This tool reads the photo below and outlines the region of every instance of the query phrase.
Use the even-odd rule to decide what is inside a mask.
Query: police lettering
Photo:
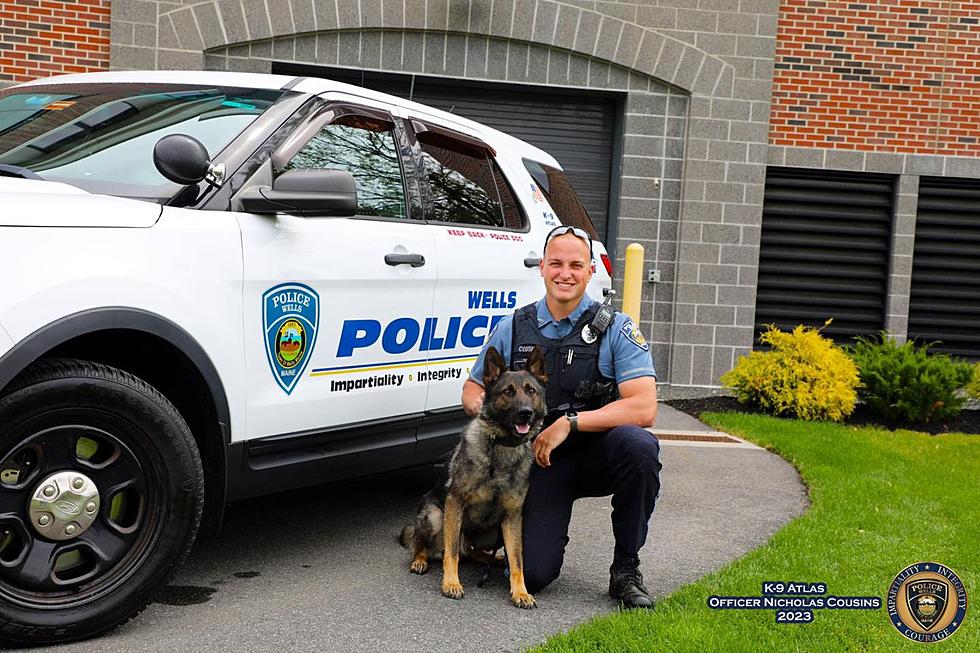
[[[284,312],[302,312],[301,307],[309,308],[311,299],[308,294],[298,291],[284,291],[272,297],[273,308],[279,308]]]
[[[486,309],[512,309],[516,307],[517,303],[517,291],[468,291],[468,308],[472,310],[481,308]]]
[[[473,315],[466,318],[454,315],[443,325],[438,317],[428,317],[420,324],[416,319],[409,317],[400,317],[383,326],[379,321],[371,319],[344,320],[337,350],[337,358],[351,357],[356,350],[374,346],[380,339],[383,350],[389,354],[402,354],[417,348],[421,352],[427,351],[452,350],[460,346],[470,349],[481,348],[487,336],[505,315]]]

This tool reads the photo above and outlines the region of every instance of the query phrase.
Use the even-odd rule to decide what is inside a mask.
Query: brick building
[[[663,382],[674,396],[704,392],[751,347],[761,324],[833,323],[827,332],[841,339],[886,328],[896,335],[943,341],[947,350],[980,359],[980,174],[980,137],[979,3],[932,0],[853,2],[838,0],[321,0],[86,1],[0,0],[0,85],[59,72],[105,69],[209,69],[318,74],[408,95],[506,129],[551,151],[565,165],[621,265],[626,243],[644,244],[647,269],[659,271],[659,281],[644,285],[642,319]]]

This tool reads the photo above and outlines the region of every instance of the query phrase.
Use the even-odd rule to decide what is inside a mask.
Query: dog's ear
[[[484,363],[484,370],[483,374],[484,388],[489,389],[506,370],[507,366],[501,354],[497,351],[495,347],[491,346],[487,350]]]
[[[543,386],[547,386],[548,377],[547,376],[545,360],[541,350],[538,346],[534,346],[527,361],[526,370],[540,382]]]

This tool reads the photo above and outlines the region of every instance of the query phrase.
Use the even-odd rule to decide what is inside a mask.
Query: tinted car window
[[[420,142],[424,173],[428,183],[432,199],[432,220],[443,222],[494,227],[519,228],[523,226],[523,218],[515,198],[496,163],[484,152],[465,147],[453,148],[449,142],[445,147],[432,143]]]
[[[213,158],[282,95],[283,91],[163,84],[73,84],[37,86],[0,90],[0,163],[28,169],[46,179],[71,184],[92,192],[159,201],[169,200],[180,187],[166,179],[156,170],[152,158],[153,147],[160,138],[173,133],[188,134],[200,140]]]
[[[562,170],[528,159],[524,159],[525,167],[555,212],[562,224],[577,227],[586,231],[593,239],[598,240],[598,235],[585,207],[575,192],[570,181]]]
[[[347,115],[326,126],[292,157],[284,169],[309,168],[344,170],[350,172],[355,180],[357,190],[359,215],[399,218],[406,218],[405,191],[392,123],[371,118]]]

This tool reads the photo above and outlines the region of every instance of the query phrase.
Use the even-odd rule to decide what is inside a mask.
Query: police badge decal
[[[966,614],[967,602],[966,590],[960,578],[949,568],[935,562],[921,562],[908,567],[898,574],[889,588],[887,599],[889,619],[902,635],[914,641],[930,643],[946,639],[959,628]]]
[[[319,300],[317,292],[305,285],[297,283],[285,283],[270,289],[263,294],[263,323],[267,358],[277,383],[288,395],[292,392],[308,363],[315,345],[319,318]]]

